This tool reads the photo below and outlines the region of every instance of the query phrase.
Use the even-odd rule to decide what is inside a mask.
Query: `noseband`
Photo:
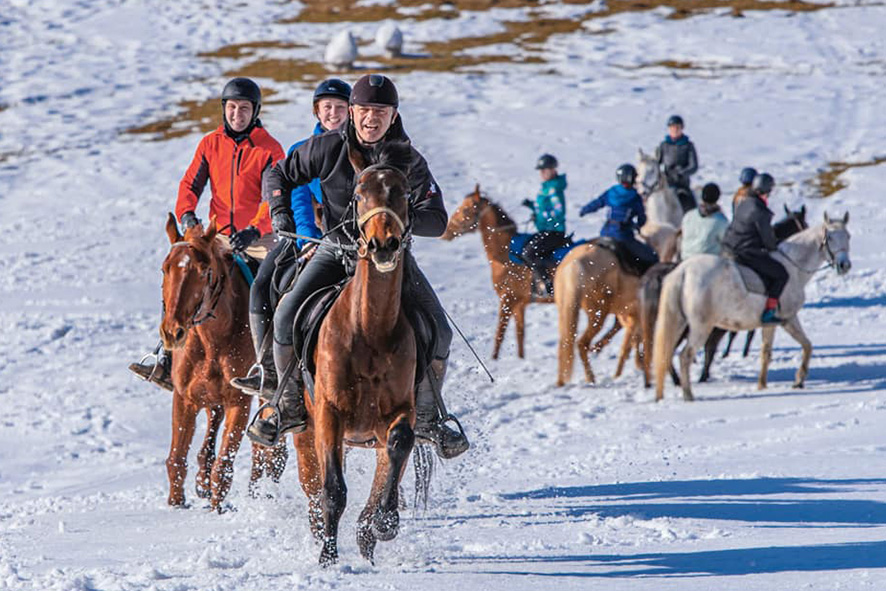
[[[356,199],[352,200],[358,233],[359,235],[356,241],[358,247],[357,253],[360,258],[366,258],[368,254],[368,246],[369,240],[364,231],[364,227],[369,220],[379,215],[385,214],[392,218],[400,230],[399,243],[397,250],[397,257],[405,249],[411,234],[411,227],[401,218],[397,212],[386,206],[374,207],[356,217]],[[404,184],[408,187],[408,180],[405,174],[397,168],[382,164],[374,164],[361,171],[360,177],[367,171],[391,170],[403,178]]]

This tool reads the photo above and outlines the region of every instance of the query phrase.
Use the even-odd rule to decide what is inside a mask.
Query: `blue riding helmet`
[[[742,185],[749,186],[751,185],[757,175],[757,171],[751,167],[744,167],[740,173],[739,180]]]

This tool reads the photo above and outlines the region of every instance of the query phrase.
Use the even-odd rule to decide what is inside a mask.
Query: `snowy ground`
[[[720,11],[683,20],[667,20],[666,9],[594,20],[580,33],[552,37],[544,46],[547,64],[486,66],[481,73],[414,73],[397,76],[406,127],[431,164],[452,209],[477,182],[513,214],[538,185],[531,164],[543,150],[557,154],[567,175],[570,225],[579,235],[595,234],[603,218],[578,219],[578,207],[610,184],[615,166],[659,142],[667,115],[680,111],[701,156],[698,182],[717,181],[728,194],[742,165],[771,171],[781,184],[772,207],[808,205],[811,221],[850,210],[854,269],[845,279],[823,271],[810,285],[802,319],[815,346],[807,389],[789,388],[800,350],[785,334],[778,334],[769,390],[756,392],[757,353],[716,362],[713,383],[696,387],[697,403],[683,403],[673,387],[660,405],[632,368],[621,379],[555,389],[556,310],[550,306],[530,309],[526,361],[518,361],[510,332],[502,359],[488,364],[498,380],[488,384],[463,344],[456,344],[446,396],[475,445],[466,456],[439,467],[428,512],[405,516],[399,539],[378,547],[376,567],[361,562],[354,541],[355,520],[371,478],[371,453],[356,451],[348,461],[350,504],[343,521],[340,566],[319,570],[293,465],[270,501],[247,496],[248,453],[240,453],[230,501],[237,510],[218,516],[194,502],[188,511],[165,507],[170,396],[131,377],[124,367],[155,343],[165,216],[200,135],[158,142],[119,132],[169,113],[180,98],[204,99],[219,91],[227,65],[193,56],[228,43],[273,39],[324,39],[342,25],[278,25],[273,20],[291,15],[297,6],[268,1],[219,10],[225,3],[209,1],[198,15],[179,3],[91,0],[74,3],[12,1],[0,20],[0,331],[0,588],[41,590],[466,589],[870,589],[886,589],[886,260],[883,199],[886,166],[852,168],[841,177],[849,186],[825,201],[812,198],[808,182],[828,161],[866,162],[883,155],[886,130],[877,113],[886,100],[883,6],[849,6],[809,13],[749,12],[740,20]],[[422,239],[416,253],[446,306],[484,358],[488,357],[497,305],[478,237],[447,243]],[[265,110],[265,126],[286,146],[310,131],[309,96],[301,86],[275,83],[281,103]],[[445,20],[416,24],[421,39],[499,31],[499,11],[472,14],[461,32]],[[593,360],[598,376],[613,375],[615,346]],[[695,65],[687,70],[655,65],[667,60]]]

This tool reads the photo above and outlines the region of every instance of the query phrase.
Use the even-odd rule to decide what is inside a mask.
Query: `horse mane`
[[[376,147],[372,150],[369,160],[369,165],[378,165],[393,168],[408,176],[413,160],[413,154],[410,142],[406,141],[387,141]]]

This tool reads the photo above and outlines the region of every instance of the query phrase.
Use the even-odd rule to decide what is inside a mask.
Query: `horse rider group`
[[[261,263],[250,291],[250,326],[261,373],[233,380],[236,387],[267,398],[279,389],[273,416],[255,416],[247,432],[252,440],[268,445],[276,443],[283,434],[301,432],[308,426],[301,372],[290,370],[294,359],[293,334],[296,311],[316,291],[346,279],[354,268],[347,246],[357,233],[352,204],[355,172],[348,158],[349,147],[367,154],[385,142],[408,140],[399,111],[399,95],[393,82],[385,76],[373,74],[361,77],[352,87],[337,78],[319,84],[312,99],[317,123],[312,136],[292,146],[285,157],[279,144],[264,130],[258,117],[261,106],[261,90],[252,80],[237,77],[226,84],[221,98],[224,123],[201,141],[191,166],[182,181],[175,213],[185,229],[200,224],[194,211],[207,179],[211,188],[210,215],[229,222],[223,231],[235,252],[270,252]],[[441,394],[447,367],[452,334],[444,310],[408,248],[404,260],[404,296],[434,321],[433,358],[416,389],[416,437],[433,444],[439,457],[453,458],[467,450],[470,444],[462,431],[450,428]],[[412,146],[412,164],[407,176],[411,187],[409,221],[412,235],[436,237],[444,232],[448,219],[440,189],[422,155]],[[129,367],[140,377],[170,389],[171,356],[159,346],[154,361],[144,360]],[[294,281],[273,309],[271,291],[275,276],[294,276]],[[288,237],[295,234],[317,240],[299,252]],[[304,266],[296,273],[298,253]],[[290,376],[281,384],[276,382],[285,375]],[[315,206],[320,212],[315,223]]]
[[[708,183],[702,190],[702,202],[698,206],[690,188],[691,177],[698,169],[698,159],[694,144],[684,132],[684,121],[680,115],[672,115],[667,121],[668,132],[656,151],[657,162],[664,174],[667,186],[677,197],[683,209],[681,255],[684,259],[696,254],[725,254],[758,273],[763,281],[768,297],[761,321],[765,324],[775,324],[783,322],[777,315],[778,299],[788,279],[788,273],[781,264],[769,255],[777,246],[771,223],[773,215],[768,206],[768,199],[775,183],[772,176],[749,167],[742,170],[739,177],[741,185],[733,199],[733,216],[731,224],[718,205],[720,190],[716,184]],[[580,209],[581,217],[608,206],[607,216],[600,234],[618,242],[642,271],[659,261],[655,251],[636,238],[636,232],[647,222],[643,199],[636,190],[637,172],[632,164],[623,164],[615,170],[617,183]],[[557,175],[557,159],[548,153],[540,157],[536,166],[542,178],[542,186],[534,202],[527,199],[522,203],[533,210],[537,233],[528,240],[521,253],[523,260],[550,286],[550,264],[546,261],[553,251],[571,243],[570,237],[565,234],[565,175]]]

